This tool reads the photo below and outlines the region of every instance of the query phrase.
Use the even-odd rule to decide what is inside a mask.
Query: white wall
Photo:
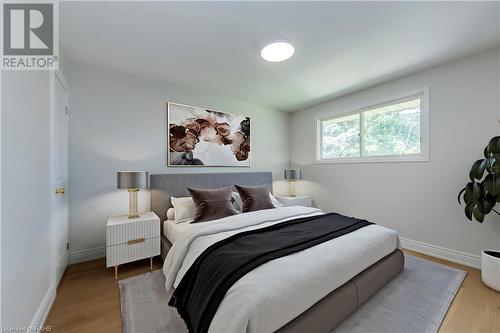
[[[70,116],[69,132],[70,136],[69,188],[70,236],[70,260],[74,262],[104,256],[106,218],[111,215],[128,214],[128,195],[126,191],[116,189],[116,172],[120,170],[146,170],[153,173],[272,171],[276,180],[282,179],[282,173],[289,163],[289,147],[288,142],[289,118],[288,114],[255,105],[217,97],[164,83],[77,65],[71,63]],[[252,168],[166,168],[166,103],[169,101],[211,108],[217,110],[250,115],[252,123]],[[149,210],[149,193],[141,191],[139,197],[139,210]],[[274,190],[282,193],[286,191],[285,184],[277,182]],[[218,78],[214,77],[214,85]]]
[[[500,51],[497,49],[415,74],[333,100],[292,114],[291,121],[291,160],[293,166],[302,168],[305,181],[299,183],[298,192],[312,194],[317,204],[327,211],[333,211],[364,218],[397,230],[403,238],[461,252],[453,252],[412,242],[403,242],[406,246],[431,251],[436,255],[445,255],[449,258],[477,265],[481,249],[489,248],[500,249],[500,217],[491,213],[482,224],[469,222],[457,202],[457,194],[468,180],[468,170],[475,160],[481,158],[483,149],[491,137],[500,134],[500,129],[497,119],[500,108],[498,96],[499,82]],[[332,164],[321,165],[315,164],[315,116],[379,100],[385,96],[391,96],[424,87],[430,86],[430,162],[394,163]]]
[[[50,237],[50,212],[49,103],[49,71],[2,71],[1,134],[1,192],[2,204],[1,263],[2,327],[24,327],[38,322],[45,315],[39,311],[49,309],[45,306],[55,291],[51,286]]]
[[[64,74],[65,79],[69,86],[70,80],[70,72],[69,68],[70,66],[69,61],[65,54],[63,46],[60,43],[59,48],[59,57],[58,62],[59,68],[59,72]]]

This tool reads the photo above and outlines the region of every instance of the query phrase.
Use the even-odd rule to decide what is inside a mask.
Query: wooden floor
[[[119,292],[118,284],[114,277],[114,268],[106,268],[105,259],[100,259],[79,264],[71,265],[67,268],[58,287],[56,299],[46,321],[45,326],[51,326],[52,332],[66,333],[81,332],[97,333],[102,332],[109,333],[122,332]],[[150,271],[149,259],[120,266],[118,278],[123,279]],[[154,263],[153,269],[161,269],[162,263],[158,258]]]
[[[108,333],[121,332],[121,322],[119,292],[118,286],[112,269],[105,268],[105,259],[68,266],[58,288],[57,297],[45,324],[51,326],[52,332],[104,332]],[[500,332],[500,294],[488,288],[482,283],[479,270],[452,263],[405,250],[406,253],[414,255],[464,270],[468,273],[441,327],[440,332],[458,333],[463,332]],[[119,279],[125,278],[149,271],[149,260],[145,260],[121,266],[119,272]],[[154,269],[161,269],[161,263],[158,259],[154,264]]]

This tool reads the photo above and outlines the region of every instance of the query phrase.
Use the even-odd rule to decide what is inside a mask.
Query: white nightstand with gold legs
[[[153,257],[160,254],[160,220],[154,212],[141,213],[138,218],[129,219],[128,216],[117,216],[108,218],[106,230],[106,257],[107,267],[114,267],[115,278],[118,279],[118,266],[125,263],[143,259],[150,258],[150,270],[153,266]]]

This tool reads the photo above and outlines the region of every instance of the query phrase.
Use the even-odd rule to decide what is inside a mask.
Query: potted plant
[[[475,220],[482,223],[486,214],[493,212],[500,215],[500,212],[494,209],[495,205],[500,201],[500,135],[491,139],[483,152],[484,158],[480,159],[473,163],[469,173],[470,182],[461,190],[458,196],[458,200],[460,204],[462,197],[465,204],[465,215],[471,221]],[[500,291],[500,251],[494,250],[483,250],[481,256],[481,264],[482,278],[484,283],[491,288]]]

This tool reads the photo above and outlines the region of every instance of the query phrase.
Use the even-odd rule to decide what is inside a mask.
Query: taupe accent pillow
[[[242,203],[242,212],[247,212],[260,210],[265,209],[275,208],[270,198],[268,185],[252,186],[245,186],[235,185],[236,188],[240,195]]]
[[[193,222],[201,222],[213,220],[233,215],[238,214],[233,205],[232,200],[232,187],[225,187],[227,188],[211,189],[200,189],[188,188],[195,205],[196,210]]]

